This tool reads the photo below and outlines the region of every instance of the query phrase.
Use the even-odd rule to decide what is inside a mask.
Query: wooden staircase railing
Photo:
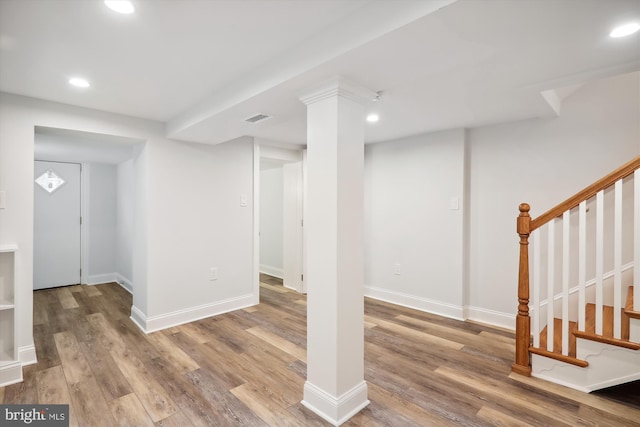
[[[517,219],[517,230],[520,240],[519,268],[518,281],[518,312],[516,318],[516,341],[515,362],[512,366],[512,371],[519,374],[531,376],[530,352],[531,348],[531,319],[529,314],[530,288],[529,243],[530,236],[533,232],[556,218],[561,217],[568,220],[569,211],[574,208],[580,206],[581,219],[585,220],[586,200],[598,195],[598,210],[602,209],[603,190],[615,185],[621,188],[622,180],[634,173],[634,235],[634,243],[633,268],[635,282],[640,284],[640,193],[640,155],[606,176],[534,219],[529,215],[530,207],[527,203],[520,204],[519,209],[520,213]],[[548,325],[553,336],[553,308],[554,294],[547,295],[547,312],[552,311],[548,318],[552,320]],[[634,311],[640,311],[640,292],[635,292]],[[563,284],[564,298],[568,301],[568,280],[563,275]],[[568,332],[569,326],[568,316],[562,321]],[[571,359],[563,354],[557,354],[559,360]],[[598,286],[602,286],[602,271],[600,271]],[[584,288],[582,291],[580,303],[584,306]],[[596,305],[602,310],[602,297]],[[538,354],[546,353],[543,349],[536,349]],[[564,315],[568,310],[563,306]],[[584,312],[580,315],[584,318]]]

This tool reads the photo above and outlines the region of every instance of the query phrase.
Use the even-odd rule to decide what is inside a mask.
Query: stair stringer
[[[578,338],[577,343],[577,358],[588,362],[589,366],[583,368],[543,356],[532,354],[532,376],[585,392],[590,392],[640,379],[640,350],[632,350],[604,343]]]

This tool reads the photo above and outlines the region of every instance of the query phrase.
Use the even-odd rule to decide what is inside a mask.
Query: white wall
[[[365,150],[365,277],[366,295],[458,318],[463,318],[464,258],[463,225],[464,227],[465,130],[454,130],[368,145]],[[459,208],[451,210],[452,199],[457,199]],[[400,275],[394,273],[398,263]]]
[[[118,274],[117,278],[129,291],[133,292],[133,245],[135,210],[135,177],[134,160],[130,159],[117,165],[117,195],[116,208],[117,222],[115,256],[115,270]]]
[[[159,139],[147,145],[147,240],[147,310],[145,314],[134,301],[133,317],[145,330],[149,331],[243,307],[253,304],[252,270],[253,266],[253,138],[242,138],[216,146]],[[209,268],[218,268],[218,280],[209,281]],[[138,279],[134,276],[134,296],[138,288]],[[241,206],[242,197],[246,202],[246,206]]]
[[[470,208],[470,317],[512,327],[517,305],[518,240],[515,227],[519,203],[526,202],[530,204],[532,217],[537,216],[621,165],[640,153],[640,74],[636,73],[588,83],[565,100],[559,117],[554,119],[524,121],[469,130],[471,203]]]
[[[1,93],[0,98],[0,189],[6,191],[7,207],[0,211],[0,244],[16,244],[19,248],[19,262],[16,273],[18,286],[16,311],[19,323],[18,343],[22,353],[29,353],[34,357],[32,331],[33,245],[33,186],[34,128],[39,126],[127,137],[146,142],[136,152],[134,159],[135,185],[132,280],[135,284],[133,299],[136,320],[146,330],[248,305],[252,303],[252,193],[253,147],[250,139],[213,147],[167,140],[164,136],[164,126],[160,123]],[[219,280],[208,281],[208,267],[219,267]],[[240,207],[240,194],[247,194],[248,208]]]
[[[110,164],[90,163],[83,166],[84,180],[86,184],[84,194],[88,210],[85,214],[85,225],[84,230],[87,234],[85,241],[88,246],[83,252],[87,254],[87,272],[82,272],[87,284],[103,283],[115,280],[116,263],[115,259],[117,228],[116,206],[117,202],[117,173],[116,166]]]
[[[277,277],[283,278],[283,223],[284,195],[283,168],[280,166],[260,171],[260,272]]]
[[[640,153],[640,72],[589,83],[564,100],[560,117],[552,119],[535,119],[468,130],[442,132],[365,146],[365,279],[367,295],[454,317],[463,317],[512,328],[517,308],[518,239],[515,229],[519,203],[526,202],[532,205],[531,215],[535,217],[608,173]],[[450,198],[460,196],[460,211],[449,211]],[[395,263],[400,264],[400,275],[393,274]]]

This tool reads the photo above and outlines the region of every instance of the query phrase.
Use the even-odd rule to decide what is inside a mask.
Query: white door
[[[283,259],[284,281],[284,286],[291,288],[302,293],[306,293],[306,288],[304,284],[303,255],[303,170],[302,161],[283,164],[284,203],[283,214],[283,244],[284,254]]]
[[[81,246],[81,165],[74,163],[35,161],[34,218],[34,289],[40,289],[81,283]]]

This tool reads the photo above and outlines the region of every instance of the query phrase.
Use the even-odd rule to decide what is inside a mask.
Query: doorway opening
[[[140,140],[130,138],[45,127],[36,127],[34,138],[34,186],[34,290],[76,284],[90,285],[111,282],[116,282],[133,294],[133,227],[135,215],[135,159],[143,144]]]
[[[300,150],[289,150],[265,146],[260,148],[259,193],[259,264],[260,280],[270,285],[278,284],[301,293],[306,293],[306,283],[304,279],[304,162],[304,153]]]

